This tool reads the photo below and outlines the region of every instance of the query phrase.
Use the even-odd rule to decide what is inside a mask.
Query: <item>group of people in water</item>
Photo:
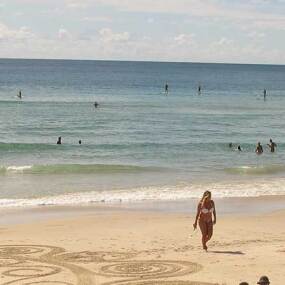
[[[62,137],[58,137],[57,143],[55,144],[60,145],[62,144]],[[82,144],[82,140],[80,139],[78,142],[79,146],[80,145]]]
[[[277,145],[271,138],[269,142],[267,145],[270,149],[270,152],[273,153],[275,152]],[[261,155],[263,152],[263,147],[259,141],[256,146],[255,152],[256,154]],[[238,145],[237,148],[238,151],[242,151],[242,149],[240,145]],[[233,144],[231,143],[229,143],[229,148],[233,149]]]
[[[169,91],[169,85],[166,81],[166,83],[164,87],[165,95],[168,95]],[[201,95],[202,89],[201,85],[199,83],[197,90],[198,95]],[[263,91],[263,96],[265,102],[266,100],[267,95],[267,91],[265,88]]]
[[[166,95],[168,95],[169,91],[169,86],[167,82],[166,83],[164,88],[165,94]],[[202,88],[200,84],[199,84],[197,89],[198,95],[201,95]]]
[[[269,144],[266,145],[270,148],[270,152],[273,153],[275,152],[275,148],[277,147],[277,144],[270,139],[270,140]],[[258,142],[255,152],[257,153],[255,154],[262,154],[263,152],[263,148],[260,142]]]
[[[17,95],[17,98],[22,99],[22,92],[20,89]],[[99,107],[99,104],[96,100],[94,103],[94,107],[97,108]]]

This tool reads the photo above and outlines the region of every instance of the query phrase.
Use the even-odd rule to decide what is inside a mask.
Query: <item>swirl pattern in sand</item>
[[[0,256],[4,256],[9,255],[9,256],[18,255],[29,255],[37,253],[41,253],[44,252],[45,248],[38,247],[34,246],[26,246],[16,245],[14,246],[0,246]]]
[[[101,251],[95,252],[88,251],[85,251],[81,252],[68,253],[57,255],[57,258],[63,261],[74,263],[95,263],[111,261],[118,261],[128,259],[135,257],[135,253],[114,252],[105,252]]]
[[[143,285],[157,284],[166,285],[214,285],[196,282],[174,281],[157,281],[163,278],[178,277],[187,276],[202,269],[201,265],[195,263],[184,261],[162,260],[132,260],[140,253],[136,252],[114,252],[96,251],[66,252],[65,248],[40,245],[0,245],[0,263],[1,285],[32,285],[36,284],[47,285],[85,285],[102,284]],[[98,284],[98,279],[102,280]]]
[[[114,277],[124,277],[148,278],[165,278],[170,277],[181,276],[193,273],[201,270],[201,266],[195,263],[188,262],[172,261],[126,261],[122,262],[118,262],[107,265],[101,267],[100,272],[101,274]]]
[[[201,282],[197,281],[181,281],[177,280],[171,281],[151,280],[150,281],[138,282],[134,282],[120,283],[120,285],[220,285],[218,284]]]

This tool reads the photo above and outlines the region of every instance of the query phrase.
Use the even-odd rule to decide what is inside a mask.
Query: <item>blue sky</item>
[[[171,61],[217,62],[255,63],[268,63],[285,64],[285,0],[156,0],[0,0],[0,57],[27,58],[52,58],[140,60]]]

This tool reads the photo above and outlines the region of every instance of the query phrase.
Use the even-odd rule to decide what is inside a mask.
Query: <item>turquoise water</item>
[[[284,138],[285,106],[285,66],[133,62],[25,60],[0,60],[0,180],[1,186],[0,205],[34,203],[57,203],[124,200],[128,201],[150,199],[181,199],[200,196],[205,189],[212,189],[217,196],[252,196],[285,194],[285,142]],[[277,153],[271,154],[267,146],[270,137],[278,144]],[[258,157],[254,152],[257,141],[261,141],[266,152]],[[165,97],[164,90],[165,81],[169,83],[169,94]],[[17,96],[18,89],[22,90],[23,100],[18,100]],[[63,141],[63,145],[55,145],[59,135]],[[267,99],[263,100],[263,88],[267,88]],[[203,87],[201,95],[196,92],[199,84]],[[235,150],[238,144],[243,148],[241,154]],[[100,102],[99,108],[94,108],[94,101]],[[231,141],[234,146],[232,150],[228,146]],[[82,145],[77,144],[82,139]]]

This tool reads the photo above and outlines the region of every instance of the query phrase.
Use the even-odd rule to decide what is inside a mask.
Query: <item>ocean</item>
[[[86,204],[97,202],[114,203],[145,201],[176,201],[200,197],[205,190],[211,190],[214,197],[250,197],[285,194],[285,66],[259,65],[137,62],[0,59],[0,207],[17,207],[41,205]],[[267,144],[271,137],[277,144],[277,151],[271,154]],[[265,149],[262,155],[255,155],[255,147],[259,140]],[[169,88],[168,96],[163,90],[167,81]],[[20,89],[22,93],[22,99],[16,98]],[[61,135],[62,145],[55,144]],[[263,95],[263,89],[267,90],[266,101]],[[235,150],[240,144],[243,152]],[[99,103],[98,109],[94,107],[94,101]],[[201,94],[197,91],[200,84]]]

